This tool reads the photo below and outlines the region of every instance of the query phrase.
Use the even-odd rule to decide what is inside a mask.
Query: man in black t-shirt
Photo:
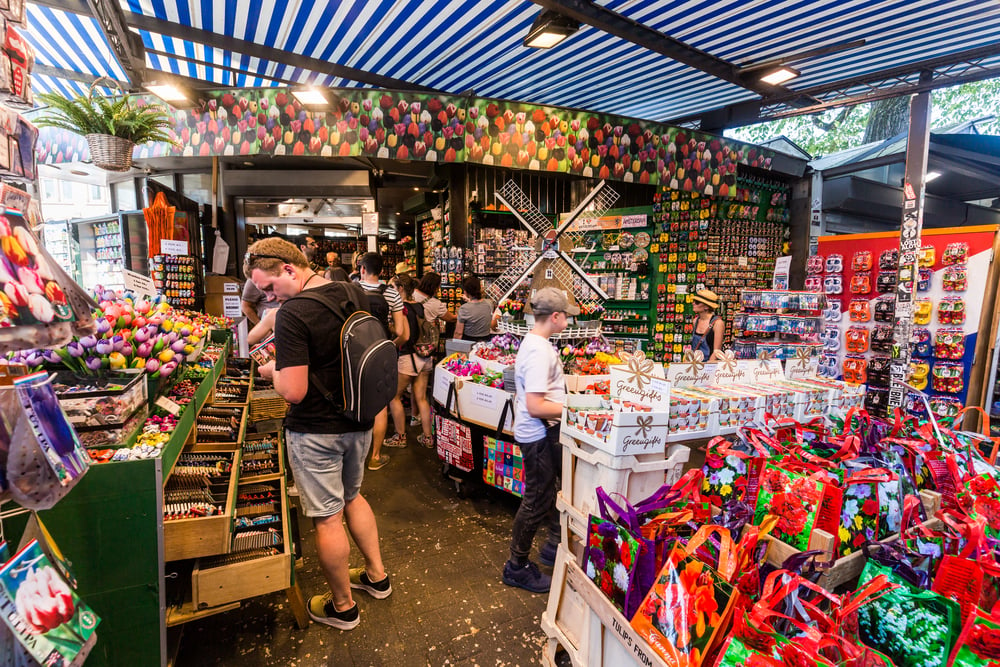
[[[311,370],[337,399],[342,391],[339,375],[341,363],[340,330],[344,322],[318,301],[293,298],[305,289],[313,290],[338,303],[365,303],[366,298],[357,285],[328,281],[310,269],[307,259],[292,243],[279,239],[265,239],[250,246],[245,259],[244,272],[262,292],[282,303],[275,320],[275,361],[261,367],[262,376],[272,375],[275,389],[291,404],[285,420],[287,452],[305,515],[314,519],[319,560],[330,592],[310,597],[308,611],[313,620],[347,631],[357,626],[360,618],[350,589],[359,588],[380,599],[387,597],[392,589],[381,559],[376,523],[372,509],[360,493],[366,456],[372,441],[372,424],[360,424],[346,419],[309,379]],[[353,538],[364,556],[365,567],[349,570],[350,543],[343,526],[344,517]]]

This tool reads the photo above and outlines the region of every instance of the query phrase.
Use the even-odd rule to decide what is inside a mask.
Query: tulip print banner
[[[728,197],[734,195],[737,164],[770,170],[774,152],[730,139],[664,124],[597,113],[489,99],[362,89],[330,89],[331,103],[329,111],[306,110],[286,88],[213,91],[203,109],[174,111],[173,146],[167,143],[146,144],[135,149],[136,159],[170,156],[219,156],[248,155],[345,157],[354,156],[451,163],[464,162],[666,186],[675,189]],[[90,159],[85,139],[63,130],[43,128],[37,143],[38,162],[54,164]]]

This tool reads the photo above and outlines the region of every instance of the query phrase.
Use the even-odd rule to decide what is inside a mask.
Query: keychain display
[[[850,384],[865,384],[867,381],[867,361],[864,357],[856,356],[848,356],[844,358],[843,367],[843,379]]]
[[[834,379],[840,374],[840,365],[836,356],[831,354],[825,354],[820,357],[818,368],[818,373],[823,376]],[[839,340],[838,342],[838,349],[839,347]]]
[[[788,315],[778,315],[778,323],[777,331],[782,334],[787,334],[806,335],[817,334],[822,330],[823,322],[821,318],[812,316]]]
[[[805,278],[804,285],[804,290],[812,292],[818,292],[823,290],[823,280],[821,275],[810,275]]]
[[[947,245],[942,255],[941,261],[942,265],[947,266],[963,264],[968,260],[969,250],[969,245],[965,242],[955,242]]]
[[[932,337],[931,332],[925,328],[914,328],[911,333],[910,343],[911,349],[911,356],[919,358],[929,358],[933,356]]]
[[[830,300],[826,309],[824,310],[823,315],[825,319],[828,323],[840,322],[842,318],[841,304],[840,301],[834,300]]]
[[[881,387],[869,387],[866,393],[865,404],[867,410],[873,413],[883,412],[888,408],[889,402],[889,389]]]
[[[839,274],[843,273],[843,257],[839,254],[831,254],[826,257],[825,268],[826,273]]]
[[[899,261],[899,250],[894,248],[883,251],[880,255],[879,260],[879,269],[883,271],[893,271],[897,269]]]
[[[923,267],[919,269],[919,273],[917,287],[917,292],[926,292],[930,291],[932,282],[933,272],[930,268]]]
[[[963,364],[954,362],[943,361],[934,363],[931,382],[933,391],[955,394],[961,393],[964,388],[964,368]]]
[[[862,250],[854,252],[852,259],[852,270],[856,272],[869,271],[872,267],[873,260],[871,251],[866,250]]]
[[[933,310],[933,303],[928,299],[918,299],[915,304],[914,315],[914,323],[918,325],[925,325],[930,324]]]
[[[895,297],[890,295],[884,295],[875,300],[873,319],[877,322],[886,323],[890,323],[894,321],[895,311]]]
[[[828,327],[819,335],[825,351],[834,354],[840,351],[841,343],[841,338],[839,329],[836,327]]]
[[[965,339],[963,329],[942,328],[937,330],[934,335],[934,355],[937,359],[956,360],[961,359],[965,353]]]
[[[893,330],[891,325],[879,324],[872,329],[871,336],[870,349],[874,352],[891,352],[893,343]]]
[[[943,271],[943,291],[966,291],[968,279],[966,266],[950,266]]]
[[[811,292],[804,291],[802,292],[793,292],[787,293],[790,298],[789,308],[796,308],[801,311],[821,312],[827,305],[826,295],[819,291]],[[797,304],[793,303],[797,300]]]
[[[932,268],[936,260],[936,250],[934,246],[930,245],[927,245],[920,248],[917,259],[918,261],[918,266],[924,268]]]
[[[849,305],[849,317],[852,322],[869,322],[871,319],[871,309],[870,302],[865,299],[852,299]]]
[[[894,271],[880,271],[876,280],[876,291],[881,294],[890,293],[895,290],[897,282],[897,273]]]
[[[827,294],[837,295],[843,293],[843,280],[841,275],[827,275],[823,281],[823,291]]]
[[[857,273],[851,277],[850,289],[852,294],[868,294],[872,291],[871,278],[870,273],[866,272]]]
[[[806,265],[806,273],[811,275],[823,273],[825,264],[824,261],[824,257],[820,255],[813,255],[808,257]]]
[[[925,361],[918,360],[910,363],[910,376],[909,383],[915,388],[919,390],[925,390],[928,384],[928,378],[930,371],[930,364]]]
[[[847,330],[845,338],[847,342],[845,346],[848,352],[854,354],[863,354],[869,351],[870,345],[870,333],[867,328],[856,326],[852,326]]]
[[[938,323],[948,325],[963,325],[966,320],[966,308],[964,300],[961,297],[955,296],[944,297],[939,303],[937,313]]]
[[[880,356],[873,356],[870,361],[867,369],[868,381],[869,384],[881,385],[886,386],[890,384],[890,369],[891,361],[888,357]]]

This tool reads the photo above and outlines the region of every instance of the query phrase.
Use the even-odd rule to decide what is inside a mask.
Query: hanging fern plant
[[[38,99],[48,105],[48,112],[34,121],[39,126],[60,128],[83,136],[87,139],[95,165],[111,171],[128,171],[131,167],[131,154],[135,144],[154,142],[172,142],[168,129],[173,126],[172,117],[163,106],[155,104],[139,104],[136,98],[125,93],[116,82],[104,77],[94,82],[87,94],[68,99],[55,93],[38,94]],[[104,80],[120,90],[121,94],[107,96],[96,92],[97,87]]]

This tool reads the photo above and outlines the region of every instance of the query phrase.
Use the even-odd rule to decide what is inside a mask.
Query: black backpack
[[[401,354],[416,354],[426,358],[432,356],[437,350],[439,339],[439,331],[435,323],[431,323],[426,320],[423,303],[408,302],[404,303],[404,312],[407,318],[409,331],[409,337],[406,343],[401,347]]]
[[[359,423],[370,423],[380,411],[386,407],[396,394],[398,377],[396,347],[385,337],[385,325],[368,312],[362,308],[361,294],[356,293],[363,288],[352,285],[345,285],[346,299],[344,304],[338,304],[313,290],[304,291],[293,297],[309,299],[322,304],[343,321],[339,338],[341,361],[342,400],[338,400],[311,369],[309,373],[310,380],[328,401],[333,404],[344,417]]]
[[[367,310],[370,314],[381,322],[383,327],[386,338],[392,339],[389,325],[391,314],[388,302],[384,295],[388,286],[384,284],[379,284],[377,291],[369,290],[361,287],[367,299]]]

